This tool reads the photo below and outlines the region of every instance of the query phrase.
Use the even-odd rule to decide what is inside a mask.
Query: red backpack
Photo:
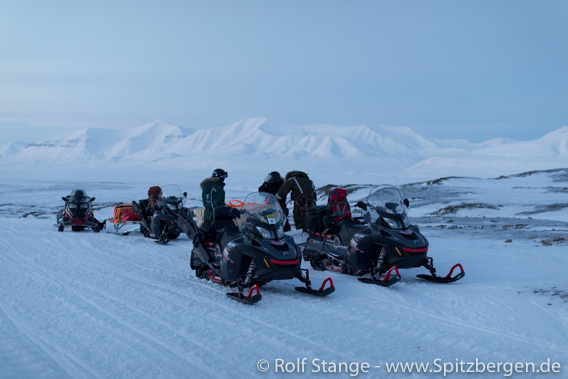
[[[160,187],[158,186],[153,186],[149,188],[148,193],[149,201],[151,204],[155,204],[158,199],[162,194],[162,191]]]
[[[346,198],[347,193],[345,189],[341,188],[334,188],[331,192],[328,197],[328,206],[332,217],[334,222],[347,218],[351,218],[351,212],[349,204]]]

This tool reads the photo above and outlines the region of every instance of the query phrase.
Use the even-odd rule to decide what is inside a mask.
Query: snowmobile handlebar
[[[361,201],[359,201],[354,205],[357,207],[362,209],[366,211],[367,209],[367,204],[360,200]]]

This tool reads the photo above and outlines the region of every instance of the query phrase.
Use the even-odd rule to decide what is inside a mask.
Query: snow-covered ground
[[[568,169],[545,171],[494,179],[457,177],[438,180],[394,182],[411,202],[410,215],[430,241],[429,252],[441,274],[460,261],[467,274],[460,282],[444,285],[424,282],[414,276],[425,269],[401,270],[402,281],[389,288],[360,283],[356,278],[331,272],[309,271],[315,285],[331,275],[337,290],[326,298],[309,297],[294,290],[297,280],[273,282],[261,288],[263,300],[251,307],[225,297],[226,288],[196,278],[188,266],[191,243],[184,235],[164,246],[136,234],[122,236],[106,233],[56,233],[55,214],[62,206],[61,197],[78,187],[95,196],[96,218],[110,218],[113,204],[143,198],[149,185],[175,183],[189,192],[189,207],[199,206],[199,183],[202,173],[183,172],[175,176],[156,170],[139,169],[130,176],[95,174],[70,175],[65,170],[33,177],[23,172],[2,178],[0,199],[0,378],[61,378],[204,377],[239,378],[276,376],[387,377],[390,363],[428,364],[425,375],[416,373],[410,377],[439,376],[450,370],[449,377],[543,377],[537,370],[561,371],[550,377],[565,377],[568,363],[568,249]],[[257,188],[266,173],[257,171],[254,177],[244,171],[231,173],[227,182],[227,199],[240,199]],[[372,181],[337,175],[334,183],[316,175],[318,188],[330,183],[348,186],[352,203],[365,196]],[[302,233],[292,232],[297,242],[303,242]],[[486,369],[476,375],[465,371]]]

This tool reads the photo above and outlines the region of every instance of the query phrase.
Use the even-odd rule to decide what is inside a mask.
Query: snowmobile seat
[[[307,230],[311,232],[322,233],[326,227],[327,222],[326,221],[326,217],[328,214],[328,207],[323,205],[321,206],[310,207],[306,208],[306,226]]]
[[[332,233],[338,236],[341,242],[341,244],[346,246],[349,245],[350,241],[356,233],[366,228],[366,225],[357,220],[349,218],[350,219],[343,219],[335,223],[334,224]]]
[[[229,241],[241,235],[239,228],[236,222],[236,218],[240,217],[239,211],[235,208],[224,206],[214,208],[214,216],[215,218],[212,224],[211,228],[215,235],[215,239],[224,247]]]

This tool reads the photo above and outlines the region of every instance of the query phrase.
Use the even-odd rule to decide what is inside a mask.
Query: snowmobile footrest
[[[423,274],[417,275],[418,278],[424,279],[428,281],[439,283],[449,283],[454,282],[464,277],[465,276],[465,272],[463,269],[462,265],[459,263],[452,267],[450,271],[446,277],[439,277],[431,275]],[[456,268],[459,267],[461,271],[460,273],[453,277],[451,276],[455,268]]]
[[[378,286],[388,287],[400,281],[401,277],[397,267],[393,265],[388,271],[384,279],[378,280],[377,280],[373,278],[358,278],[358,280],[364,283],[373,284],[380,285]],[[393,270],[397,273],[392,277],[391,278],[391,274]]]
[[[254,284],[250,289],[249,293],[246,297],[242,294],[238,292],[230,293],[225,294],[230,298],[237,301],[250,305],[255,303],[261,300],[262,298],[258,285]],[[253,293],[256,289],[256,294],[253,295]]]
[[[326,296],[334,292],[335,288],[332,280],[329,276],[328,278],[324,280],[324,281],[318,290],[314,290],[314,289],[306,287],[295,287],[296,290],[303,293],[308,294],[315,296],[322,297]],[[328,281],[330,283],[330,287],[324,289],[325,286]]]

